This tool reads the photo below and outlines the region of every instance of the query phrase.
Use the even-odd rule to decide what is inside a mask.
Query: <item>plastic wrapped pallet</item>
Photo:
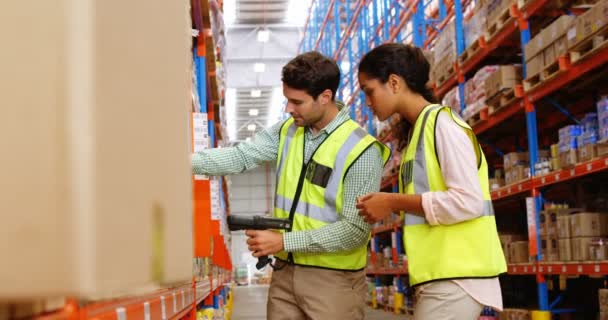
[[[602,96],[597,103],[598,128],[598,135],[600,141],[605,141],[608,137],[608,96]]]
[[[459,113],[460,113],[460,99],[459,90],[458,86],[456,86],[446,93],[442,101],[442,105],[448,106]]]
[[[475,12],[469,20],[464,22],[465,43],[465,47],[468,48],[475,42],[483,35],[486,28],[487,12],[487,7],[482,5],[483,6],[477,6]]]

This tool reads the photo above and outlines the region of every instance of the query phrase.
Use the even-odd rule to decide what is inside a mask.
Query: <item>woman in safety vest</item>
[[[378,221],[393,212],[404,212],[404,245],[408,263],[410,285],[416,288],[416,303],[414,319],[469,320],[478,319],[484,305],[498,310],[502,310],[502,298],[498,276],[506,271],[506,264],[498,237],[488,182],[488,166],[482,150],[470,126],[448,107],[436,104],[436,99],[427,85],[429,81],[429,64],[420,48],[402,44],[383,44],[365,55],[359,66],[359,83],[366,97],[366,103],[381,122],[396,114],[402,119],[398,129],[399,148],[402,153],[399,177],[399,193],[371,193],[358,200],[357,208],[369,224]]]

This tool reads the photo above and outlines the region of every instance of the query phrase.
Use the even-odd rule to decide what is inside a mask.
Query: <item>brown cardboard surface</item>
[[[79,297],[116,295],[158,283],[152,277],[154,252],[160,242],[165,260],[159,263],[166,282],[192,281],[192,214],[189,115],[191,104],[187,95],[192,79],[188,73],[191,63],[191,40],[187,4],[183,2],[164,2],[151,6],[145,1],[97,1],[81,6],[72,1],[59,0],[38,2],[16,1],[3,4],[0,35],[4,42],[3,53],[12,62],[3,64],[0,86],[5,89],[0,97],[3,113],[0,119],[0,143],[3,147],[0,190],[3,196],[0,206],[0,232],[5,240],[0,249],[3,263],[0,269],[0,299],[64,295]],[[154,215],[159,212],[164,222],[164,236],[156,237],[153,231]],[[66,26],[79,21],[85,22],[72,29]],[[23,17],[37,17],[24,23]]]
[[[601,237],[608,236],[608,214],[596,213],[578,213],[573,215],[572,215],[570,220],[571,226],[572,237]]]
[[[492,74],[486,79],[485,83],[486,97],[490,98],[499,92],[506,89],[514,88],[517,83],[518,85],[521,81],[521,65],[506,65],[504,66],[500,66],[496,72]]]
[[[529,261],[529,256],[528,241],[516,241],[511,243],[509,249],[510,249],[510,253],[511,263],[525,263]]]
[[[534,57],[527,61],[526,65],[527,67],[527,76],[530,77],[536,75],[541,72],[544,65],[544,53],[542,52],[538,52]]]
[[[597,157],[598,157],[598,150],[596,145],[594,144],[591,144],[580,147],[578,150],[578,162],[585,162],[593,159]]]
[[[568,45],[567,36],[563,35],[556,40],[554,44],[556,58],[564,55],[568,52]]]
[[[559,261],[559,245],[558,240],[556,236],[541,236],[541,252],[543,256],[543,261]]]
[[[556,62],[557,58],[555,51],[555,47],[553,43],[552,43],[549,45],[544,49],[543,48],[544,58],[544,65],[547,66]]]
[[[559,255],[560,261],[571,261],[573,260],[572,251],[572,243],[571,239],[559,239],[558,242],[559,250]]]
[[[504,155],[503,159],[504,169],[509,169],[518,164],[524,164],[528,163],[529,159],[529,153],[527,152],[512,152],[505,155]]]
[[[576,149],[572,149],[570,150],[565,152],[561,152],[560,154],[559,163],[561,168],[566,168],[574,166],[578,163],[578,153]]]
[[[570,215],[565,215],[561,216],[557,216],[557,234],[558,238],[563,239],[571,238],[572,236],[570,222]]]

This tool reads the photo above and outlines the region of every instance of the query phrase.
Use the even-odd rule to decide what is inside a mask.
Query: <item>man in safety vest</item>
[[[283,93],[287,100],[286,111],[291,117],[257,133],[250,142],[243,142],[235,147],[210,150],[193,155],[193,169],[196,174],[216,175],[235,174],[254,168],[265,162],[276,161],[276,188],[274,217],[292,219],[292,229],[286,232],[272,231],[247,231],[249,248],[255,257],[272,254],[277,258],[269,292],[267,311],[269,319],[363,319],[367,286],[365,280],[366,257],[370,226],[359,217],[356,202],[357,197],[379,190],[383,167],[390,155],[390,150],[371,136],[349,117],[348,107],[335,99],[340,80],[340,72],[336,62],[314,51],[297,56],[282,68]]]

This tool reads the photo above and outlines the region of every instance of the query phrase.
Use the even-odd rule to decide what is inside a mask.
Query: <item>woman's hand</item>
[[[393,210],[391,205],[392,199],[393,194],[389,193],[377,192],[379,193],[371,193],[357,199],[356,209],[359,209],[359,215],[363,217],[366,222],[371,224],[379,221],[383,219],[389,215]]]

